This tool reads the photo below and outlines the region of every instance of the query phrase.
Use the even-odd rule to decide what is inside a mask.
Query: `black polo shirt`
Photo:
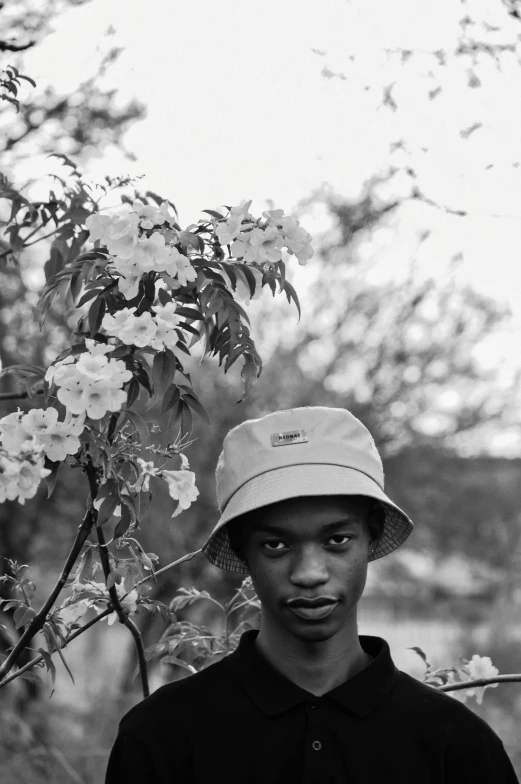
[[[122,720],[108,765],[106,784],[336,784],[491,784],[520,784],[500,739],[489,725],[464,704],[396,669],[387,642],[379,637],[359,636],[362,648],[375,659],[367,668],[319,698],[298,686],[274,669],[254,646],[257,630],[244,631],[235,652],[196,674],[164,686],[129,711]]]

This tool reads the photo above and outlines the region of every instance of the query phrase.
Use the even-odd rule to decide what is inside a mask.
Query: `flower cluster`
[[[107,345],[86,339],[87,351],[77,356],[69,356],[51,366],[46,373],[45,380],[50,384],[54,384],[58,387],[57,396],[59,400],[66,408],[69,415],[87,416],[93,419],[100,419],[108,412],[119,411],[126,400],[127,395],[121,387],[132,378],[132,374],[121,360],[108,359],[106,354],[114,350],[114,346]]]
[[[160,208],[135,201],[129,214],[122,216],[109,216],[97,214],[89,216],[85,222],[92,241],[98,240],[109,250],[115,270],[121,275],[118,281],[118,288],[128,300],[134,298],[138,294],[140,280],[143,274],[152,271],[167,273],[180,287],[196,279],[197,274],[187,257],[174,246],[179,240],[177,231],[171,227],[175,219],[168,213],[168,202],[163,202]]]
[[[18,455],[21,451],[43,453],[50,461],[62,461],[69,455],[75,454],[80,449],[80,442],[78,437],[84,429],[84,416],[74,417],[67,415],[62,423],[58,421],[58,411],[52,407],[44,409],[32,409],[26,414],[19,410],[0,419],[0,432],[3,445],[10,455]]]
[[[26,499],[34,497],[41,480],[50,474],[50,470],[44,468],[43,455],[41,451],[29,450],[22,450],[14,454],[0,447],[0,503],[9,500],[17,500],[23,505]]]
[[[272,264],[282,260],[282,251],[285,247],[288,253],[297,257],[299,264],[304,265],[313,255],[311,244],[311,235],[300,226],[300,222],[294,217],[284,215],[284,211],[280,209],[263,212],[264,221],[256,221],[249,213],[250,201],[232,209],[227,219],[216,226],[216,234],[221,244],[230,246],[232,256],[243,259],[249,263]]]
[[[135,315],[135,310],[127,308],[117,311],[115,315],[106,314],[103,319],[102,326],[110,336],[119,338],[123,343],[140,347],[150,346],[157,350],[169,349],[174,350],[179,338],[176,329],[181,320],[181,316],[175,315],[176,304],[171,302],[163,306],[154,307],[155,318],[147,311],[138,316]]]

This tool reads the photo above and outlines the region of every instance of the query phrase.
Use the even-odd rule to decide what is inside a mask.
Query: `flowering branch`
[[[61,647],[64,648],[72,641],[100,621],[108,617],[115,610],[111,603],[108,608],[97,615],[79,629],[68,635],[63,641]],[[185,555],[173,562],[143,578],[138,581],[135,586],[136,587],[145,583],[177,565],[190,560],[203,551],[199,549]],[[6,685],[17,678],[23,675],[44,660],[44,656],[40,654],[36,657],[10,675],[0,681],[0,688]],[[120,604],[130,593],[130,590],[119,597]]]
[[[49,596],[39,611],[34,617],[18,640],[0,668],[0,682],[2,681],[27,645],[43,627],[47,618],[48,614],[64,586],[74,565],[91,530],[97,514],[96,509],[90,508],[79,527],[74,541],[59,578]]]
[[[99,614],[81,627],[66,637],[62,643],[61,647],[64,648],[72,641],[85,632],[95,624],[109,615],[114,610],[110,604],[107,609]],[[40,654],[23,666],[0,681],[0,688],[6,685],[17,678],[23,675],[37,665],[44,661],[44,655]]]

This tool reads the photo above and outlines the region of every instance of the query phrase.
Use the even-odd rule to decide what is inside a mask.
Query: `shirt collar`
[[[236,650],[226,657],[232,674],[260,709],[267,715],[274,715],[282,712],[300,702],[318,698],[288,679],[273,667],[269,662],[255,647],[254,643],[259,631],[253,629],[243,632]],[[394,664],[387,641],[379,637],[359,635],[361,647],[375,659],[363,670],[342,684],[323,695],[320,699],[333,699],[345,709],[363,718],[368,716],[377,708],[392,686],[399,671]]]

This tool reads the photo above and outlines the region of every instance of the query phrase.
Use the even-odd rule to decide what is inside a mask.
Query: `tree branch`
[[[96,509],[90,508],[79,527],[74,541],[59,578],[48,598],[25,630],[0,668],[0,682],[5,677],[27,645],[44,626],[48,614],[58,596],[63,588],[73,566],[91,530],[97,514]]]

